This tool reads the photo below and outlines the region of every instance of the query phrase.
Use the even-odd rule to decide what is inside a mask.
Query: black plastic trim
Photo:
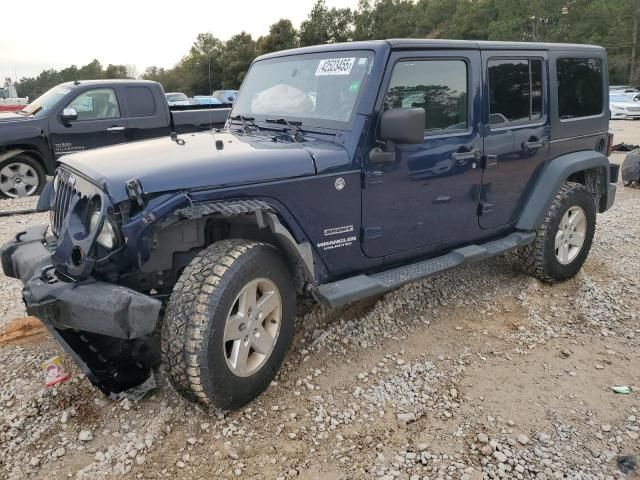
[[[516,225],[516,229],[526,231],[535,230],[539,227],[555,196],[570,175],[585,170],[601,167],[605,169],[606,181],[609,185],[610,165],[608,158],[599,152],[588,150],[562,155],[550,161],[540,176],[533,191],[528,200]],[[608,198],[604,205],[610,204]],[[607,190],[603,195],[609,195]]]
[[[359,275],[320,286],[316,292],[318,299],[327,306],[336,307],[395,289],[407,283],[441,273],[460,266],[476,262],[497,255],[501,254],[530,243],[535,239],[535,232],[514,232],[502,238],[480,245],[471,245],[457,249],[439,257],[418,262],[371,275]]]

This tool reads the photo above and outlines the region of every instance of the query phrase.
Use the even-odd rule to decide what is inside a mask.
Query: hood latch
[[[142,185],[139,179],[131,179],[126,182],[126,188],[128,196],[131,200],[135,200],[140,208],[144,208],[144,203],[142,195],[143,195],[143,190]]]

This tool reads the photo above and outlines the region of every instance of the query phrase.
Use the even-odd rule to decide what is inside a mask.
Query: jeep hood
[[[316,173],[315,160],[303,144],[276,142],[269,136],[236,135],[229,132],[216,133],[208,132],[180,135],[178,143],[167,137],[96,149],[64,156],[59,160],[106,189],[114,202],[119,202],[128,198],[125,185],[128,180],[140,179],[144,193],[148,194],[208,188],[216,188],[312,175]]]

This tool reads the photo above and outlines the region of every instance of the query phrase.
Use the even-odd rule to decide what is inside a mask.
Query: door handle
[[[455,161],[463,162],[467,160],[476,160],[480,158],[481,154],[480,149],[464,152],[455,152],[451,154],[451,159]]]
[[[532,140],[525,142],[524,141],[524,145],[525,149],[533,149],[540,148],[546,146],[547,142],[547,138],[541,138],[543,139],[536,140]]]
[[[125,130],[125,127],[123,126],[113,126],[106,129],[106,130],[110,132],[120,132]]]

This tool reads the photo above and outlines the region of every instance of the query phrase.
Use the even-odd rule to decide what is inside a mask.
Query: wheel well
[[[48,171],[46,163],[44,159],[40,153],[32,147],[28,145],[13,145],[10,147],[5,147],[0,153],[0,160],[4,160],[8,158],[11,158],[15,155],[11,155],[12,152],[17,152],[16,155],[24,155],[28,156],[34,160],[41,164],[46,174],[50,174],[53,173]]]
[[[306,284],[313,281],[313,271],[310,272],[304,257],[297,248],[298,244],[287,239],[280,229],[268,222],[261,222],[256,214],[245,214],[237,216],[227,217],[214,216],[182,220],[165,226],[157,230],[153,236],[150,257],[140,268],[120,280],[140,291],[156,290],[160,292],[167,292],[171,289],[184,269],[201,250],[220,240],[235,238],[258,241],[270,244],[279,250],[291,270],[297,291],[302,292]],[[278,218],[272,215],[279,222]]]
[[[602,207],[601,203],[606,200],[604,196],[607,194],[607,185],[608,179],[605,167],[595,167],[572,173],[567,179],[567,182],[579,183],[585,186],[592,195],[597,206]]]

